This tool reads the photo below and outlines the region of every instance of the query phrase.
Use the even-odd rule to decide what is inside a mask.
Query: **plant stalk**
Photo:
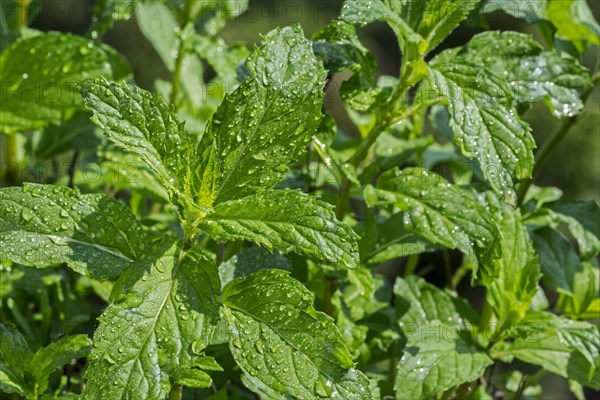
[[[181,400],[182,398],[182,385],[180,384],[173,384],[170,391],[169,396],[169,400]]]
[[[21,145],[21,136],[17,133],[5,135],[5,163],[6,167],[5,172],[5,178],[7,186],[17,186],[20,182],[20,167],[22,162]]]

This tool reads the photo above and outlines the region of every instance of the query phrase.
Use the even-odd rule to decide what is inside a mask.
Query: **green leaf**
[[[264,37],[264,44],[256,49],[249,58],[247,64],[252,76],[230,95],[226,96],[204,133],[197,153],[204,158],[205,168],[216,171],[217,179],[212,175],[202,177],[202,187],[209,186],[211,191],[207,199],[216,203],[243,197],[254,192],[259,188],[273,186],[284,174],[288,164],[298,158],[316,130],[320,120],[325,72],[321,64],[316,61],[309,41],[304,38],[301,29],[297,26],[272,31]]]
[[[41,394],[48,388],[48,378],[53,371],[75,359],[86,357],[91,349],[91,340],[85,335],[74,335],[61,338],[45,347],[40,348],[35,354],[31,360],[29,369],[33,376],[36,383],[35,390],[36,394]]]
[[[198,369],[186,369],[176,373],[173,378],[174,382],[190,388],[205,388],[210,387],[212,381],[211,377],[207,373],[202,371]]]
[[[165,4],[159,1],[147,1],[137,7],[136,17],[140,30],[151,43],[169,71],[175,70],[175,63],[179,46],[179,39],[176,34],[180,31],[180,26],[175,16]]]
[[[523,3],[519,2],[511,2],[503,0],[486,0],[479,11],[485,13],[490,13],[501,10],[516,18],[521,18],[530,23],[536,23],[546,18],[546,10],[549,0],[529,0]]]
[[[81,79],[103,76],[117,80],[129,75],[130,69],[125,60],[113,50],[106,46],[95,43],[82,37],[56,33],[44,34],[18,40],[0,54],[0,75],[4,90],[0,104],[0,130],[6,133],[24,131],[41,128],[50,124],[59,124],[71,110],[77,109],[82,101],[76,89],[76,85]]]
[[[561,36],[573,42],[581,53],[590,45],[600,46],[600,27],[593,17],[593,14],[585,0],[562,0],[560,1],[550,1],[548,5],[547,14],[549,20],[554,24],[557,29],[557,35]]]
[[[376,147],[375,151],[377,162],[381,169],[385,170],[401,166],[411,159],[414,159],[414,155],[422,153],[427,147],[433,143],[433,138],[430,136],[413,139],[404,139],[398,138],[390,134],[383,133],[378,139],[376,143]]]
[[[199,56],[210,64],[218,77],[211,89],[219,89],[218,81],[229,85],[233,85],[237,83],[238,75],[238,68],[242,66],[250,53],[245,44],[241,42],[236,42],[228,44],[222,39],[218,37],[203,36],[197,35],[194,38],[194,49]]]
[[[369,207],[378,206],[394,205],[404,211],[404,225],[406,229],[423,237],[433,243],[437,243],[449,248],[458,248],[466,254],[472,254],[474,249],[486,249],[490,251],[489,246],[493,246],[500,235],[491,215],[470,191],[464,190],[447,182],[444,178],[434,173],[418,168],[408,168],[402,171],[396,170],[391,170],[385,173],[379,178],[376,188],[368,187],[365,191],[365,197]]]
[[[578,114],[583,108],[581,94],[592,87],[592,81],[586,69],[575,59],[568,55],[550,51],[544,51],[542,46],[537,43],[531,35],[514,32],[501,32],[496,31],[482,33],[472,38],[467,45],[461,48],[457,54],[475,64],[484,66],[498,77],[502,77],[506,81],[518,105],[528,105],[543,99],[556,117],[568,117]]]
[[[94,6],[94,12],[91,26],[89,30],[90,36],[95,39],[95,38],[103,36],[106,31],[112,27],[114,23],[123,20],[127,20],[135,14],[143,0],[98,0]]]
[[[464,156],[478,159],[485,178],[496,192],[504,196],[508,202],[514,203],[516,199],[514,188],[516,181],[530,177],[533,165],[533,150],[535,143],[527,125],[517,117],[513,105],[511,92],[504,81],[481,66],[447,52],[440,55],[430,63],[429,89],[424,91],[440,96],[447,101],[450,115],[450,124],[454,133],[454,141],[460,148]]]
[[[200,164],[203,160],[202,155],[195,153],[192,137],[185,132],[174,111],[161,98],[141,89],[127,85],[109,82],[104,79],[85,81],[81,86],[86,108],[94,114],[92,120],[105,131],[106,136],[120,148],[136,155],[153,171],[167,191],[172,201],[178,205],[184,221],[194,221],[206,212],[205,206],[208,188],[198,185],[195,176],[212,175],[212,171],[204,169]]]
[[[244,198],[221,203],[200,222],[199,226],[217,240],[248,240],[264,246],[270,250],[275,249],[285,252],[293,251],[300,254],[308,255],[320,260],[343,265],[351,268],[358,267],[358,246],[356,242],[358,237],[350,227],[336,219],[331,205],[303,193],[289,190],[265,190]]]
[[[572,296],[575,294],[574,283],[575,275],[583,270],[582,263],[569,242],[560,234],[553,229],[546,227],[533,231],[532,236],[533,242],[538,253],[544,282],[553,290],[562,292]]]
[[[145,234],[141,225],[125,204],[100,194],[81,194],[77,189],[48,185],[26,184],[22,187],[0,188],[0,203],[4,212],[0,219],[0,254],[14,262],[39,268],[64,263],[79,273],[102,279],[119,276],[123,269],[143,254],[145,246]]]
[[[363,26],[376,21],[383,21],[387,22],[397,36],[403,56],[401,75],[399,84],[401,88],[409,87],[421,80],[427,75],[427,66],[423,58],[428,48],[428,42],[408,24],[403,12],[404,6],[402,0],[346,0],[342,8],[340,18],[345,21],[354,24],[359,24]]]
[[[579,250],[582,258],[589,259],[596,255],[600,250],[600,207],[593,201],[583,201],[577,202],[559,201],[547,205],[551,215],[558,221],[565,222],[568,226],[571,233],[577,241],[579,245]]]
[[[233,280],[223,290],[223,313],[230,326],[232,333],[230,348],[237,363],[242,369],[251,389],[262,390],[266,388],[271,395],[278,397],[294,397],[308,399],[323,397],[342,399],[371,399],[368,379],[360,372],[354,369],[352,359],[345,346],[344,341],[331,318],[313,308],[313,294],[298,282],[288,276],[288,272],[276,270],[264,270],[245,278]]]
[[[85,112],[79,112],[67,121],[59,126],[51,125],[45,128],[41,135],[40,139],[35,148],[35,153],[36,157],[42,160],[49,160],[58,155],[68,151],[79,150],[94,150],[102,143],[102,139],[101,131],[94,125],[89,120],[90,115]]]
[[[491,260],[491,266],[498,274],[487,287],[486,298],[498,318],[498,329],[504,329],[517,322],[523,318],[529,309],[538,289],[538,282],[541,276],[539,262],[525,226],[522,222],[519,210],[502,203],[492,194],[488,192],[487,199],[488,206],[493,210],[495,218],[502,234],[500,245],[502,249],[502,257]]]
[[[489,355],[474,342],[472,330],[476,323],[476,315],[467,303],[445,292],[417,277],[397,280],[394,289],[396,296],[396,309],[400,324],[407,339],[403,354],[398,364],[395,380],[396,399],[433,398],[437,395],[457,385],[474,380],[482,375],[486,367],[493,362]]]
[[[25,394],[27,387],[24,375],[33,356],[25,339],[13,324],[9,322],[4,322],[0,324],[0,372],[4,375],[0,385],[1,389],[11,393]]]
[[[582,263],[569,242],[561,235],[553,229],[546,227],[533,231],[532,237],[540,258],[540,263],[543,274],[543,279],[548,287],[568,297],[570,303],[565,305],[572,314],[576,316],[585,312],[587,308],[597,293],[597,267],[589,263]]]
[[[277,252],[273,253],[264,248],[258,247],[246,247],[240,252],[221,264],[219,267],[219,275],[222,287],[234,279],[248,276],[255,272],[265,268],[287,270],[291,270],[291,262],[286,258]]]
[[[129,267],[118,281],[112,294],[113,301],[100,318],[100,325],[94,335],[94,345],[86,373],[87,383],[83,399],[127,399],[131,398],[164,399],[169,391],[170,378],[191,365],[194,359],[201,355],[210,341],[218,315],[218,301],[220,294],[220,285],[214,261],[198,250],[183,252],[174,239],[165,239],[154,244],[143,259]]]
[[[229,19],[237,17],[246,11],[248,7],[248,0],[224,0],[189,2],[186,0],[174,0],[173,3],[184,3],[178,7],[182,9],[189,7],[189,14],[191,19],[197,21],[199,29],[212,36],[217,35]]]
[[[432,50],[454,30],[469,15],[472,10],[478,6],[481,0],[459,0],[455,1],[445,0],[431,0],[424,2],[413,2],[409,0],[404,0],[401,10],[402,18],[409,21],[409,23],[415,32],[422,36],[426,40],[428,51]]]
[[[529,363],[540,366],[548,371],[574,380],[583,385],[592,387],[596,390],[600,389],[600,334],[597,326],[584,322],[574,321],[545,312],[532,312],[520,322],[521,329],[515,332],[514,341],[509,345],[502,344],[491,351],[494,358],[510,355]]]
[[[322,58],[325,67],[330,74],[347,70],[353,73],[352,77],[343,83],[340,90],[340,94],[346,103],[354,109],[365,111],[374,106],[383,104],[389,97],[391,93],[391,88],[384,89],[377,86],[378,74],[377,63],[373,54],[361,44],[356,33],[356,29],[351,25],[342,21],[334,21],[329,25],[323,28],[313,36],[313,49],[316,55]]]
[[[396,295],[395,308],[401,327],[411,331],[423,324],[437,321],[441,323],[450,324],[455,328],[465,330],[471,328],[476,322],[476,314],[466,302],[428,283],[422,278],[412,276],[406,279],[398,278],[394,286],[394,294]]]

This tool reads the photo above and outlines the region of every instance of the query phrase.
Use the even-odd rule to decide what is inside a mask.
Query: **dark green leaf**
[[[600,335],[598,327],[585,322],[574,321],[545,312],[531,312],[521,323],[521,328],[515,332],[515,339],[509,346],[501,345],[495,352],[492,348],[492,356],[497,357],[511,355],[523,361],[537,365],[551,372],[574,380],[583,385],[592,387],[596,390],[600,389]]]
[[[262,269],[274,269],[291,270],[291,264],[289,260],[277,252],[273,253],[264,248],[258,247],[247,247],[219,266],[219,275],[222,287],[234,279],[248,276]]]
[[[264,270],[245,278],[233,280],[223,289],[223,313],[231,328],[233,337],[230,342],[231,351],[252,389],[265,390],[277,397],[292,396],[298,398],[310,398],[325,397],[341,399],[371,399],[368,379],[360,372],[354,369],[352,360],[342,337],[330,317],[315,310],[312,305],[314,295],[298,282],[288,276],[288,272],[276,270]]]
[[[145,245],[145,235],[140,224],[125,204],[99,194],[81,194],[77,189],[48,185],[26,184],[21,188],[5,188],[0,190],[0,203],[4,212],[0,219],[0,254],[7,258],[24,265],[38,267],[46,267],[62,263],[66,263],[77,272],[101,279],[118,276],[125,267],[142,255]]]
[[[309,41],[304,38],[298,25],[271,32],[264,37],[264,44],[253,52],[247,63],[252,76],[230,95],[226,96],[207,128],[197,153],[204,158],[204,169],[216,170],[218,178],[201,178],[202,186],[211,186],[210,199],[217,203],[245,196],[254,192],[259,188],[272,186],[282,177],[288,164],[298,158],[316,130],[321,119],[322,91],[325,75],[322,65],[316,61]]]
[[[545,50],[529,35],[509,31],[507,32],[485,32],[474,37],[457,53],[476,65],[483,65],[496,75],[505,79],[518,105],[527,105],[543,99],[556,117],[569,117],[579,113],[583,108],[583,103],[580,98],[583,92],[592,87],[592,82],[586,69],[575,59],[565,54]]]
[[[36,394],[42,394],[48,387],[48,378],[53,371],[75,359],[86,357],[91,349],[91,340],[85,335],[75,335],[64,337],[38,350],[30,362],[30,370],[36,382]]]
[[[514,203],[516,199],[514,188],[515,182],[530,177],[533,165],[533,149],[535,145],[528,126],[518,118],[514,109],[510,90],[503,80],[476,64],[472,63],[467,59],[455,56],[451,52],[442,54],[432,61],[430,70],[429,81],[431,88],[424,91],[432,90],[434,95],[440,96],[447,101],[450,115],[450,124],[454,132],[454,141],[460,148],[464,156],[478,159],[485,178],[498,193],[503,195],[508,202]]]
[[[11,322],[0,323],[0,375],[3,378],[1,382],[0,388],[10,393],[26,394],[27,386],[24,375],[33,356],[25,339]]]
[[[500,235],[494,223],[492,216],[470,191],[462,190],[457,186],[451,184],[437,174],[418,168],[408,168],[402,171],[391,170],[383,174],[379,179],[376,188],[366,187],[365,196],[368,205],[372,207],[376,205],[383,206],[392,204],[404,211],[404,225],[408,230],[421,236],[433,243],[437,243],[450,248],[457,248],[466,253],[472,255],[474,248],[485,249],[490,252],[489,246],[493,246]]]
[[[369,109],[374,105],[379,105],[385,102],[391,93],[391,88],[384,89],[377,86],[378,72],[376,61],[372,53],[361,44],[353,26],[342,21],[335,21],[323,28],[313,36],[313,47],[315,54],[323,59],[324,66],[331,73],[348,70],[353,73],[352,77],[341,85],[340,95],[352,108],[365,111]]]
[[[100,318],[100,325],[94,335],[94,347],[90,356],[90,363],[86,372],[87,384],[83,399],[128,399],[133,398],[164,399],[169,391],[171,377],[183,369],[190,367],[194,359],[201,355],[210,341],[218,315],[218,302],[220,294],[220,285],[214,261],[205,254],[195,249],[183,253],[174,239],[165,239],[153,245],[144,258],[127,269],[117,283],[112,294],[113,301]]]
[[[81,98],[76,89],[76,84],[83,79],[101,76],[118,80],[128,75],[130,71],[126,61],[112,49],[78,36],[55,33],[46,34],[20,39],[0,54],[0,73],[4,90],[0,104],[0,129],[4,132],[18,132],[40,128],[50,124],[58,124],[64,119],[67,112],[77,108],[81,102]]]
[[[493,362],[489,355],[475,343],[472,337],[472,330],[476,323],[474,311],[463,301],[427,283],[422,278],[413,277],[406,279],[398,279],[394,288],[396,296],[396,309],[402,330],[408,339],[402,356],[398,364],[395,380],[396,398],[410,400],[420,398],[432,398],[457,385],[474,380],[482,375],[486,367]]]
[[[349,226],[336,220],[335,215],[330,205],[300,192],[288,190],[266,190],[244,198],[228,201],[220,204],[201,221],[199,226],[214,238],[220,240],[247,240],[263,245],[270,249],[276,249],[285,252],[291,251],[315,257],[317,259],[350,267],[358,267],[358,246],[356,242],[358,237]]]

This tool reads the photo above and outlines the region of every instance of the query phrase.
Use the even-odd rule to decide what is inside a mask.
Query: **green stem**
[[[414,274],[419,258],[419,254],[413,254],[408,257],[408,258],[406,266],[404,272],[404,276],[405,278],[410,276]]]
[[[493,314],[493,310],[490,304],[486,299],[481,313],[480,320],[480,330],[483,331],[489,328],[490,322]]]
[[[543,369],[539,369],[535,374],[531,376],[523,375],[521,382],[518,389],[513,398],[513,400],[519,400],[523,397],[524,392],[527,388],[532,386],[538,382],[541,378],[547,374],[547,371]]]
[[[170,391],[169,396],[169,400],[181,400],[182,398],[182,385],[180,384],[173,384]]]
[[[17,133],[5,135],[5,156],[6,168],[5,177],[7,186],[17,186],[20,182],[20,173],[19,173],[22,160],[21,147],[21,136]]]
[[[170,98],[170,104],[175,106],[179,95],[179,90],[181,83],[181,74],[183,66],[183,62],[186,54],[186,47],[183,40],[180,39],[175,68],[172,77],[172,86]]]
[[[471,264],[469,262],[465,262],[458,268],[460,269],[456,270],[451,280],[451,285],[450,285],[452,290],[456,290],[457,287],[467,273],[467,272],[471,270],[472,268]]]
[[[335,277],[326,277],[324,288],[323,311],[330,316],[333,316],[333,306],[331,300],[335,291],[336,281]]]
[[[370,148],[375,142],[384,129],[384,124],[376,123],[367,136],[360,144],[353,156],[349,159],[348,163],[355,167],[357,167],[366,156]],[[340,186],[340,191],[336,208],[336,217],[340,220],[342,220],[345,214],[351,188],[352,188],[352,182],[344,174]]]

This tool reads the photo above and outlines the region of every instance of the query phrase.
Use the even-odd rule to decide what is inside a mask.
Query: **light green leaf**
[[[512,94],[504,81],[481,66],[460,57],[443,53],[430,63],[429,83],[431,88],[424,91],[440,96],[447,101],[450,117],[450,124],[454,133],[454,141],[460,148],[464,156],[479,159],[484,177],[497,193],[504,195],[508,202],[514,203],[516,199],[514,188],[516,181],[530,177],[533,165],[533,150],[535,143],[527,125],[519,119],[513,107]]]
[[[384,133],[377,139],[375,151],[377,162],[381,169],[385,170],[401,166],[408,161],[414,158],[413,156],[417,154],[421,154],[425,149],[434,142],[431,136],[408,139],[398,138],[390,134]]]
[[[248,240],[267,247],[285,252],[293,251],[297,253],[311,256],[317,259],[350,267],[358,267],[358,246],[356,242],[358,237],[350,227],[336,219],[331,205],[300,192],[288,190],[265,190],[241,199],[228,201],[220,204],[199,223],[199,227],[218,240]]]
[[[13,324],[9,322],[4,322],[0,324],[0,371],[2,378],[0,388],[14,393],[25,394],[28,385],[25,381],[24,375],[33,356],[25,339]]]
[[[449,248],[457,248],[467,254],[472,254],[474,249],[482,249],[486,248],[488,253],[500,235],[494,223],[492,216],[470,191],[464,190],[447,182],[444,178],[434,173],[418,168],[408,168],[402,171],[392,170],[385,173],[379,178],[376,188],[368,187],[365,191],[365,196],[367,203],[370,207],[377,206],[394,205],[404,211],[404,226],[410,231],[423,237],[433,243],[438,243]]]
[[[0,129],[5,133],[26,131],[60,123],[65,117],[68,111],[78,108],[81,102],[81,98],[76,89],[76,85],[81,79],[103,76],[117,80],[126,77],[131,71],[125,60],[113,50],[106,46],[95,43],[82,37],[67,34],[47,33],[18,40],[0,54],[0,75],[4,90],[0,104]]]
[[[507,82],[517,104],[525,106],[543,99],[556,117],[569,117],[579,113],[583,108],[583,103],[580,98],[583,92],[592,87],[592,81],[586,69],[575,59],[565,54],[545,50],[529,35],[510,31],[504,32],[495,31],[482,33],[472,38],[467,45],[461,48],[457,54],[475,64],[484,66],[497,76],[502,77]]]
[[[487,287],[486,298],[498,318],[498,329],[504,329],[517,322],[524,317],[529,309],[538,288],[538,282],[541,276],[539,262],[525,226],[522,222],[519,210],[502,203],[494,194],[487,193],[487,203],[492,210],[502,234],[500,245],[502,249],[502,257],[491,260],[491,267],[498,274]]]
[[[420,398],[431,398],[455,386],[478,378],[492,362],[488,354],[475,343],[472,337],[476,319],[475,313],[466,302],[447,293],[419,278],[413,276],[407,279],[398,279],[394,287],[396,312],[407,341],[403,354],[398,364],[395,380],[396,398],[410,400]]]
[[[564,0],[558,1],[554,0],[549,2],[547,12],[548,19],[554,24],[557,29],[557,35],[561,36],[573,42],[581,53],[590,45],[600,46],[600,27],[594,18],[592,12],[587,4],[586,0]]]
[[[546,10],[549,0],[527,0],[522,2],[520,1],[492,0],[486,0],[479,11],[484,14],[490,13],[501,10],[516,18],[521,18],[530,23],[536,23],[546,18]]]
[[[218,315],[218,304],[220,293],[220,286],[214,260],[195,249],[183,253],[175,239],[165,239],[154,244],[143,259],[129,267],[118,281],[112,294],[113,301],[100,318],[100,325],[94,335],[94,345],[86,373],[87,383],[83,399],[164,399],[169,391],[171,377],[184,368],[190,367],[194,359],[201,355],[210,341]]]
[[[129,20],[138,11],[140,4],[145,0],[98,0],[94,6],[94,12],[91,26],[89,30],[91,38],[95,38],[103,36],[106,31],[112,27],[114,23],[123,20]]]
[[[39,268],[64,263],[79,273],[102,279],[119,276],[123,269],[143,254],[145,246],[145,235],[141,225],[125,204],[100,194],[81,194],[77,189],[48,185],[26,184],[22,187],[0,188],[0,204],[4,211],[0,219],[0,254],[14,262]]]
[[[600,335],[598,327],[585,322],[575,321],[545,312],[531,312],[526,318],[521,321],[520,329],[515,332],[513,342],[509,345],[502,344],[491,351],[494,358],[510,355],[529,363],[540,366],[551,372],[574,380],[583,385],[592,387],[597,391],[600,387]]]
[[[41,394],[48,388],[48,378],[53,371],[75,359],[86,357],[91,349],[91,340],[85,335],[75,335],[64,337],[38,350],[30,361],[29,372],[32,373],[36,383],[35,388],[35,394]]]
[[[174,382],[190,388],[205,388],[210,387],[212,381],[211,377],[207,373],[197,369],[190,368],[176,373],[173,378]]]
[[[169,71],[175,70],[175,63],[179,46],[179,39],[177,34],[181,33],[179,24],[175,16],[167,6],[160,1],[148,1],[141,4],[137,7],[136,17],[140,30],[151,43]]]
[[[264,37],[264,44],[256,49],[249,58],[247,64],[252,76],[230,95],[226,96],[204,133],[197,153],[203,157],[206,169],[214,170],[219,175],[215,180],[212,175],[203,177],[201,187],[211,187],[206,201],[217,203],[245,196],[254,192],[259,188],[273,186],[284,174],[288,164],[298,158],[316,130],[320,120],[325,72],[320,62],[315,59],[310,42],[304,38],[301,29],[297,26],[272,31]]]
[[[291,262],[278,252],[272,253],[265,248],[257,247],[246,247],[240,252],[221,264],[219,267],[219,275],[222,287],[234,279],[248,276],[262,269],[272,269],[291,270]]]
[[[288,276],[288,272],[276,270],[264,270],[245,278],[233,280],[223,290],[223,313],[232,331],[230,348],[237,363],[242,369],[251,389],[261,390],[266,387],[271,395],[278,397],[293,397],[305,399],[316,399],[322,397],[342,399],[371,399],[368,379],[360,372],[354,369],[352,359],[345,346],[344,341],[331,318],[313,308],[313,294],[298,282]]]

